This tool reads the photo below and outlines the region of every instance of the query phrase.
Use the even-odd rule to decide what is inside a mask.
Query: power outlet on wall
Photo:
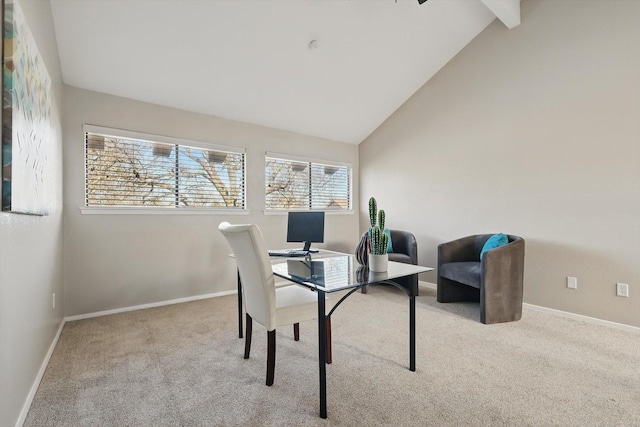
[[[573,289],[577,289],[577,277],[573,277],[569,276],[567,278],[567,288]]]
[[[629,297],[629,285],[624,283],[617,283],[616,286],[616,295],[618,296],[625,297]]]

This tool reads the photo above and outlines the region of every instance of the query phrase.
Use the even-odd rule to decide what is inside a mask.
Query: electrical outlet
[[[56,303],[56,296],[54,292],[52,295],[52,309],[55,309]]]
[[[577,277],[573,277],[569,276],[567,278],[567,288],[573,289],[577,289]]]
[[[618,296],[625,297],[629,297],[629,285],[624,283],[617,283],[616,286],[616,295]]]

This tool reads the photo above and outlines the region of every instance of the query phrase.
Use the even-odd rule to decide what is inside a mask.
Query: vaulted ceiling
[[[421,4],[413,0],[51,0],[52,9],[64,83],[72,86],[186,110],[353,144],[360,143],[479,33],[497,17],[509,28],[520,24],[519,0],[429,0]]]

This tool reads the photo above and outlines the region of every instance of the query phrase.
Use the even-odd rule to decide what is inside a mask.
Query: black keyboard
[[[270,256],[287,257],[302,257],[306,256],[309,252],[302,250],[269,250],[268,252]]]

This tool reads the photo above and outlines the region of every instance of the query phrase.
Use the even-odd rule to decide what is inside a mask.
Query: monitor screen
[[[307,211],[288,212],[287,242],[304,242],[303,251],[309,251],[311,243],[322,243],[324,240],[324,226],[325,212]]]

